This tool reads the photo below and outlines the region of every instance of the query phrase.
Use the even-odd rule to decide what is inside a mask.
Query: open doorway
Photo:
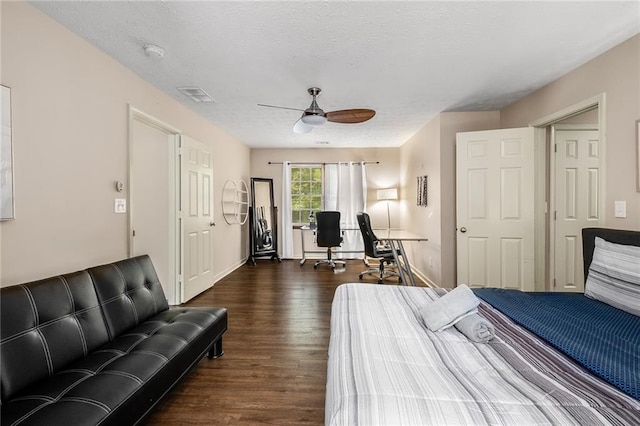
[[[537,291],[583,291],[584,283],[582,264],[582,247],[581,228],[589,226],[598,226],[604,222],[605,202],[605,120],[605,95],[601,94],[530,123],[538,129],[536,142],[538,149],[536,159],[537,180],[536,199],[536,282],[545,284],[543,288],[539,283]]]
[[[169,304],[179,304],[181,291],[179,278],[180,264],[180,255],[178,241],[180,230],[178,213],[180,209],[179,186],[179,167],[177,163],[179,142],[179,131],[135,109],[130,106],[129,121],[129,239],[129,256],[148,254],[152,260]]]

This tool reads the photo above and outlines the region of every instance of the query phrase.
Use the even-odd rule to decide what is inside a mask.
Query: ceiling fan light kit
[[[302,122],[309,125],[315,126],[324,124],[327,120],[327,119],[323,112],[323,114],[312,114],[305,112],[301,118]]]
[[[301,118],[296,121],[293,127],[294,133],[309,133],[313,128],[313,126],[318,126],[322,125],[328,121],[333,122],[347,124],[355,124],[364,122],[372,118],[376,114],[374,110],[366,109],[356,109],[333,111],[325,113],[317,104],[316,97],[320,95],[322,89],[315,87],[308,88],[308,93],[313,97],[311,105],[306,110],[301,110],[294,108],[284,107],[262,104],[258,104],[258,106],[303,111]]]
[[[294,133],[301,134],[309,133],[313,128],[312,126],[307,124],[302,121],[302,119],[300,119],[295,122],[293,129]]]

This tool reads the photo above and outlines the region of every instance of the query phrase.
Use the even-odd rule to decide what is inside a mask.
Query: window
[[[292,214],[292,224],[299,224],[308,223],[310,214],[322,210],[322,199],[323,189],[322,185],[323,179],[323,170],[321,165],[315,166],[293,166],[291,169],[291,192]]]

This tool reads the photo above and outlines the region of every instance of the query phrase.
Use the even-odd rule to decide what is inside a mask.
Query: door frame
[[[594,109],[598,109],[598,129],[601,148],[601,165],[602,177],[600,181],[600,194],[599,207],[601,216],[600,223],[606,223],[606,96],[604,92],[581,101],[531,122],[528,126],[537,127],[535,144],[536,148],[536,192],[535,196],[536,238],[536,283],[544,283],[544,288],[536,288],[536,291],[550,290],[554,272],[552,259],[555,255],[552,245],[555,229],[550,218],[551,206],[553,202],[551,191],[556,182],[551,179],[554,170],[547,170],[547,153],[552,150],[553,137],[547,138],[546,129],[563,120]],[[545,253],[549,253],[548,259]],[[537,278],[544,278],[542,281]]]
[[[170,125],[152,116],[129,104],[128,109],[128,150],[127,189],[129,209],[128,214],[128,257],[134,257],[134,243],[133,232],[134,228],[133,217],[133,202],[135,195],[133,188],[133,166],[132,162],[133,156],[133,122],[137,121],[158,129],[169,135],[169,194],[170,204],[175,207],[169,212],[170,222],[168,239],[169,243],[169,258],[174,260],[168,267],[171,281],[165,285],[174,290],[174,300],[168,300],[169,304],[179,304],[182,291],[182,285],[180,277],[182,261],[180,239],[181,226],[180,215],[180,160],[179,155],[181,131]]]

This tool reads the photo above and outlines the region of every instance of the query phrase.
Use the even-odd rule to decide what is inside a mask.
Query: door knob
[[[215,222],[211,221],[213,222],[210,222],[209,226],[211,227],[215,226]]]
[[[467,231],[466,227],[461,227],[460,230],[461,233],[466,233]]]

